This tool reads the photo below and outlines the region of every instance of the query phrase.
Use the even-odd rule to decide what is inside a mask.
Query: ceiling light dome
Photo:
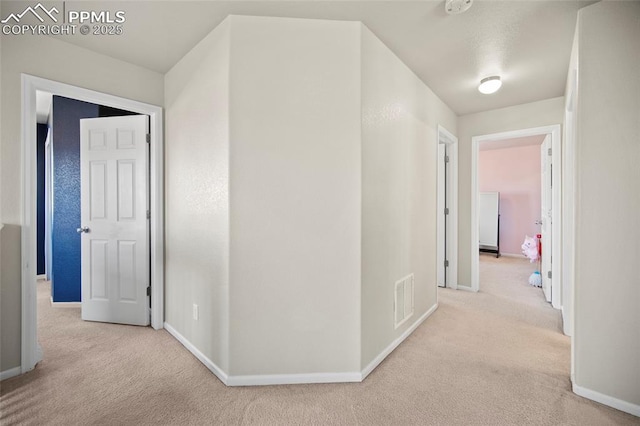
[[[501,80],[499,76],[490,76],[482,79],[478,88],[479,91],[484,94],[490,94],[494,93],[499,90],[502,84]]]
[[[445,0],[445,7],[446,13],[451,14],[459,14],[463,13],[468,10],[471,6],[474,0]]]

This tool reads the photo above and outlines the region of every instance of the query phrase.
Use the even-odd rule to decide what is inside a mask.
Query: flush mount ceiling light
[[[468,10],[471,6],[474,0],[445,0],[445,9],[448,14],[459,14],[463,13]]]
[[[490,94],[494,93],[499,90],[502,84],[501,80],[499,76],[490,76],[482,79],[478,88],[479,91],[484,94]]]

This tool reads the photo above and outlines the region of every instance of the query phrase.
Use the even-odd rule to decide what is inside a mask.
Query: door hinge
[[[151,215],[150,217],[150,210],[147,210],[146,215],[147,219],[150,219]]]
[[[548,271],[547,275],[549,279],[552,279],[552,271]]]
[[[548,155],[551,156],[552,156],[552,148],[548,148]]]
[[[449,261],[447,260],[444,261],[444,266],[447,267],[449,267]]]
[[[151,296],[151,286],[148,286],[146,290],[146,292],[147,296]]]
[[[447,215],[449,215],[449,208],[445,208],[444,210],[444,214]]]
[[[149,143],[150,143],[151,139],[151,138],[150,134],[146,134],[146,142]]]
[[[450,159],[448,155],[446,155],[445,158],[445,163],[449,163]]]

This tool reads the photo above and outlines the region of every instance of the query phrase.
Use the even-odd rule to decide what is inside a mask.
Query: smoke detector
[[[471,6],[474,0],[445,0],[445,11],[449,14],[461,14],[467,11]]]

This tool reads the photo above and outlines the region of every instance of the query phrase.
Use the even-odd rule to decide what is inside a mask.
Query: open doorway
[[[540,271],[546,269],[541,266],[538,243],[540,242],[542,209],[542,162],[541,147],[546,137],[545,135],[535,135],[527,137],[490,141],[479,144],[478,157],[478,229],[479,259],[479,286],[485,292],[504,295],[510,298],[526,298],[536,294],[549,295],[547,281],[543,287]],[[521,251],[524,240],[531,247],[526,251],[530,258],[524,257]],[[532,284],[539,290],[534,292],[528,284]],[[543,240],[548,241],[546,234]]]
[[[82,181],[81,168],[81,142],[80,123],[82,119],[137,115],[133,112],[68,98],[37,90],[37,181],[38,191],[37,208],[38,212],[37,231],[37,257],[38,279],[50,281],[51,290],[50,299],[54,306],[80,306],[81,298],[81,237],[77,233],[77,228],[81,226],[81,185]]]
[[[162,108],[57,82],[22,74],[22,143],[23,157],[22,180],[23,184],[22,199],[23,204],[22,253],[22,300],[21,373],[29,372],[42,358],[42,352],[37,343],[37,253],[38,249],[37,232],[37,147],[34,142],[37,138],[37,93],[45,93],[145,115],[149,117],[150,136],[149,141],[150,162],[149,183],[150,207],[149,215],[150,227],[151,325],[156,329],[163,328],[164,313],[163,308],[164,287],[163,282],[163,183]]]
[[[503,256],[523,258],[521,248],[525,236],[535,237],[540,231],[542,192],[541,147],[545,138],[544,134],[527,137],[490,141],[480,144],[478,156],[478,190],[479,240],[480,252],[493,253],[496,257]]]
[[[480,287],[479,274],[479,260],[481,244],[480,237],[480,217],[481,191],[479,179],[479,161],[481,149],[499,148],[509,144],[526,146],[527,142],[531,146],[529,155],[537,157],[540,165],[540,207],[518,205],[517,200],[509,200],[511,207],[525,207],[529,214],[520,220],[528,222],[526,229],[531,229],[532,222],[541,221],[543,226],[538,225],[536,234],[544,233],[545,237],[542,241],[542,250],[545,263],[539,272],[544,277],[543,284],[547,286],[544,297],[558,310],[562,305],[561,268],[561,231],[560,132],[560,125],[550,126],[472,137],[472,227],[471,231],[472,286],[472,291],[478,291]],[[500,242],[498,252],[516,255],[520,254],[518,239],[521,245],[525,236],[516,230],[506,243],[504,235],[505,224],[514,225],[513,216],[507,220],[498,208],[497,212],[500,216],[495,218],[503,230],[502,235],[496,235],[496,240]],[[544,194],[548,195],[544,204]],[[486,192],[500,192],[495,190]],[[532,221],[533,216],[538,217]],[[514,167],[513,163],[508,167]]]

